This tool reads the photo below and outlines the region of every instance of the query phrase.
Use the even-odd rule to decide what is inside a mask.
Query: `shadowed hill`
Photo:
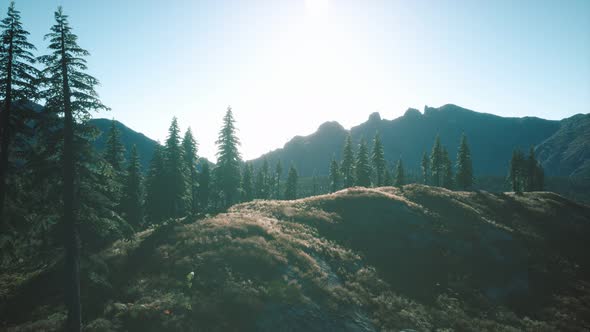
[[[511,193],[459,192],[419,185],[409,185],[402,188],[353,188],[332,194],[291,201],[257,201],[236,205],[224,214],[191,223],[174,222],[138,234],[134,242],[119,242],[85,262],[83,290],[88,331],[130,330],[135,331],[189,330],[326,331],[434,330],[443,329],[458,331],[581,330],[590,326],[590,287],[590,259],[586,244],[590,233],[590,207],[574,203],[555,194],[544,192],[515,195]],[[56,263],[29,275],[13,272],[2,274],[0,292],[3,296],[0,320],[23,329],[57,326],[65,317],[51,276]]]
[[[498,175],[505,176],[513,148],[519,147],[525,150],[542,142],[558,130],[560,122],[530,117],[518,118],[507,118],[489,114],[475,112],[452,104],[448,104],[438,108],[425,107],[424,114],[415,109],[408,109],[404,115],[393,120],[382,119],[379,113],[373,113],[366,122],[351,128],[349,132],[336,123],[325,123],[312,135],[294,138],[282,148],[268,153],[253,161],[256,167],[265,156],[273,164],[279,159],[287,164],[293,161],[302,176],[311,176],[315,168],[319,175],[327,175],[329,163],[333,153],[340,159],[345,136],[350,132],[356,145],[362,136],[369,141],[373,139],[376,131],[381,133],[386,160],[392,165],[400,156],[410,168],[417,168],[423,152],[430,153],[435,136],[439,134],[443,144],[447,146],[451,159],[455,158],[462,133],[467,134],[473,155],[474,171],[479,175]]]
[[[136,145],[140,157],[140,161],[143,168],[145,171],[147,169],[157,142],[147,137],[143,134],[135,131],[126,126],[122,123],[118,121],[115,121],[115,125],[120,133],[120,139],[126,150],[126,154],[125,156],[127,159],[132,146]],[[98,151],[103,151],[107,140],[107,134],[111,126],[111,120],[107,119],[93,119],[88,122],[100,131],[100,134],[94,143]]]

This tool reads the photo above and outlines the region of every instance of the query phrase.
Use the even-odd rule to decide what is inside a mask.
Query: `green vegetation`
[[[174,330],[276,330],[288,324],[292,329],[351,330],[441,330],[454,331],[579,330],[588,324],[587,308],[582,301],[590,295],[581,285],[589,270],[585,241],[590,232],[590,210],[551,193],[499,194],[457,192],[419,185],[407,185],[402,191],[395,188],[353,188],[333,194],[292,201],[255,201],[234,206],[226,213],[195,222],[172,222],[137,234],[133,242],[120,241],[87,259],[81,276],[88,293],[84,298],[85,328],[92,330],[136,330],[151,331]],[[52,279],[52,272],[60,263],[54,262],[30,271],[4,275],[0,280],[0,289],[7,299],[1,310],[1,320],[8,322],[11,330],[37,329],[41,326],[58,326],[64,320],[63,309],[50,294],[57,279]],[[29,291],[46,300],[42,304],[25,300]],[[566,225],[546,211],[548,207],[572,223]],[[553,246],[564,241],[568,243],[558,253]],[[545,259],[550,254],[556,259]]]

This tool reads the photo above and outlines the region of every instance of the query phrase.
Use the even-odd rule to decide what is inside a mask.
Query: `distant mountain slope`
[[[540,192],[517,195],[511,193],[457,192],[420,185],[409,185],[402,188],[353,188],[332,194],[291,201],[255,201],[234,206],[228,212],[198,221],[187,220],[170,223],[138,233],[132,241],[119,241],[103,252],[85,260],[81,274],[85,331],[485,331],[585,331],[590,325],[590,254],[587,249],[587,240],[590,235],[590,207],[577,204],[552,193]],[[65,318],[60,292],[62,264],[58,256],[53,264],[43,264],[30,271],[20,268],[0,273],[0,329],[8,331],[58,330]]]
[[[408,167],[417,169],[423,152],[430,152],[435,136],[439,134],[444,145],[448,148],[451,158],[455,159],[458,145],[463,131],[467,135],[473,154],[474,169],[477,175],[505,175],[513,148],[518,147],[528,150],[529,146],[535,146],[557,132],[560,122],[531,117],[519,118],[508,118],[472,111],[450,104],[437,108],[426,107],[423,114],[415,109],[408,109],[404,115],[394,120],[381,119],[379,113],[373,113],[365,123],[351,128],[352,138],[357,144],[362,136],[371,141],[377,130],[382,135],[386,159],[392,164],[401,156]],[[303,137],[295,137],[282,148],[268,153],[253,161],[257,166],[265,156],[273,163],[280,158],[285,164],[293,161],[302,176],[311,176],[315,168],[320,175],[327,175],[329,160],[334,152],[339,159],[342,150],[344,138],[348,132],[337,123],[331,122],[320,126],[316,133]]]
[[[550,175],[561,176],[568,176],[586,181],[590,181],[590,114],[578,114],[561,121],[558,131],[539,145],[536,149],[537,158],[541,161],[546,173]]]
[[[115,121],[117,127],[120,132],[121,141],[125,147],[127,153],[126,158],[130,150],[133,145],[136,145],[140,158],[141,163],[144,169],[147,169],[157,142],[149,138],[143,134],[135,131],[131,129],[119,121]],[[99,118],[90,120],[90,123],[100,130],[101,134],[94,143],[99,152],[102,152],[105,146],[108,131],[110,130],[111,120]]]

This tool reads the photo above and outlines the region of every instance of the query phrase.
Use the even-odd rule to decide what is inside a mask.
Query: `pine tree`
[[[255,192],[255,197],[258,199],[264,199],[264,175],[262,169],[263,168],[259,168],[256,173],[256,176],[254,184]]]
[[[442,186],[443,174],[444,168],[443,161],[442,148],[439,135],[437,135],[435,139],[435,143],[434,143],[430,157],[431,177],[431,181],[432,185],[437,186]]]
[[[209,208],[211,177],[209,165],[208,160],[200,159],[201,170],[198,177],[198,196],[200,209],[203,211],[207,211]]]
[[[122,173],[124,163],[124,159],[125,149],[120,139],[120,133],[117,127],[114,118],[111,122],[111,126],[107,134],[106,144],[104,158],[112,167],[117,173]]]
[[[443,147],[442,154],[442,162],[443,170],[442,175],[443,173],[442,185],[443,187],[448,189],[452,189],[454,185],[454,179],[452,165],[447,149]]]
[[[189,195],[190,211],[191,215],[196,215],[198,211],[198,206],[197,191],[198,187],[197,176],[197,154],[198,146],[190,127],[189,127],[185,133],[182,143],[182,154],[184,158],[184,167],[187,172],[186,176]]]
[[[335,158],[335,156],[333,156],[330,165],[329,175],[330,181],[330,192],[332,193],[337,191],[339,187],[340,179],[340,174],[339,170],[338,163]]]
[[[343,158],[341,162],[341,167],[340,172],[342,177],[343,183],[344,188],[348,188],[354,186],[355,181],[354,177],[354,173],[355,157],[352,144],[352,139],[349,133],[346,139],[343,151]]]
[[[529,151],[529,155],[526,161],[526,170],[525,191],[539,191],[543,190],[544,184],[544,173],[543,169],[537,160],[535,156],[534,147],[531,147]]]
[[[369,162],[368,151],[365,139],[361,139],[355,167],[356,173],[356,186],[371,187],[370,173],[371,175],[371,168]]]
[[[7,13],[7,17],[2,20],[0,24],[2,31],[0,38],[0,96],[4,99],[1,106],[0,119],[0,219],[2,219],[6,188],[9,154],[11,142],[13,135],[14,119],[23,116],[13,115],[13,108],[15,103],[21,104],[36,98],[36,90],[35,81],[38,76],[38,70],[33,66],[35,59],[31,52],[36,47],[27,41],[28,32],[24,30],[20,21],[20,12],[15,9],[14,1],[11,1]]]
[[[164,174],[167,183],[166,187],[167,209],[167,217],[178,218],[184,215],[188,193],[185,162],[182,150],[180,138],[180,132],[176,117],[173,117],[169,130],[168,137],[166,141],[164,159],[164,164],[165,170]]]
[[[133,226],[136,229],[140,229],[143,225],[143,200],[142,181],[141,166],[137,149],[134,144],[132,147],[127,169],[125,182],[123,190],[122,205],[123,214],[129,224]]]
[[[270,192],[271,188],[270,183],[270,170],[268,161],[266,157],[265,157],[263,161],[263,164],[261,170],[262,177],[262,181],[260,189],[260,198],[265,199],[269,199],[270,197]]]
[[[217,166],[215,170],[215,174],[216,182],[223,196],[223,203],[224,207],[228,207],[236,201],[237,197],[238,188],[240,184],[240,171],[239,167],[241,158],[238,149],[239,141],[236,135],[235,122],[231,108],[229,106],[223,120],[223,126],[219,133],[219,137],[216,143],[218,146],[217,159]]]
[[[282,175],[283,169],[282,164],[280,158],[277,162],[275,169],[276,179],[276,199],[280,199],[280,182]]]
[[[80,240],[78,227],[76,206],[74,200],[76,192],[75,181],[77,177],[76,166],[76,161],[78,157],[74,140],[76,127],[75,119],[88,119],[90,110],[109,109],[100,102],[94,89],[98,82],[95,78],[83,72],[86,68],[86,60],[82,57],[89,56],[88,52],[77,45],[77,36],[73,34],[66,17],[59,6],[55,14],[56,24],[51,27],[51,32],[45,37],[50,39],[49,49],[51,54],[40,57],[39,61],[46,66],[42,73],[45,89],[40,96],[46,101],[46,108],[57,113],[63,113],[63,153],[62,157],[63,169],[63,218],[64,232],[66,289],[65,300],[68,313],[66,324],[66,331],[81,331],[80,278],[79,269],[80,265]]]
[[[470,149],[468,145],[466,136],[464,133],[462,136],[460,145],[458,150],[457,161],[457,166],[456,182],[458,187],[463,190],[468,190],[472,188],[473,184],[473,176],[472,161],[471,156]]]
[[[245,202],[251,201],[254,197],[253,178],[252,180],[253,174],[253,167],[251,163],[245,163],[242,174],[242,183],[241,185],[242,201]]]
[[[290,168],[289,168],[285,192],[285,199],[290,200],[296,199],[297,197],[298,174],[293,164],[291,164]]]
[[[401,159],[399,159],[396,166],[396,172],[395,177],[394,186],[402,188],[401,187],[406,184],[405,183],[405,174],[403,166],[403,163]]]
[[[430,170],[429,159],[426,153],[427,152],[424,152],[422,158],[421,164],[422,178],[423,183],[427,185],[428,184],[430,183]]]
[[[518,149],[513,150],[512,158],[510,164],[510,168],[509,179],[512,186],[512,190],[516,193],[521,193],[525,190],[526,172],[526,168],[524,154]]]
[[[387,167],[385,168],[384,177],[384,181],[383,185],[386,186],[391,186],[395,183],[394,182],[391,171],[390,172],[389,167]]]
[[[146,180],[146,200],[145,205],[146,217],[151,224],[157,224],[163,221],[168,215],[167,197],[166,186],[167,186],[165,174],[164,148],[158,143],[154,150],[150,164]]]
[[[372,163],[373,171],[375,175],[375,186],[380,187],[383,185],[383,180],[386,164],[384,156],[383,145],[382,145],[379,133],[375,134],[373,148],[371,158]]]

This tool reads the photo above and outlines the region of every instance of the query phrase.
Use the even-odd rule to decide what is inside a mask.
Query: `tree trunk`
[[[77,224],[74,197],[75,162],[74,155],[74,123],[71,105],[71,97],[68,79],[68,72],[65,45],[65,36],[62,29],[61,38],[61,57],[63,86],[64,108],[64,136],[63,159],[63,180],[64,190],[63,195],[64,211],[63,215],[64,221],[65,275],[65,302],[68,313],[66,324],[66,331],[81,331],[80,280],[79,270],[80,264],[80,242]]]
[[[0,127],[0,143],[1,141],[0,150],[0,220],[5,220],[2,217],[4,210],[5,200],[7,188],[6,181],[6,177],[8,166],[9,145],[11,124],[10,123],[12,103],[12,70],[13,50],[12,35],[11,35],[8,53],[6,85],[6,96],[3,109],[1,116],[2,120]],[[0,224],[0,231],[4,225]]]

